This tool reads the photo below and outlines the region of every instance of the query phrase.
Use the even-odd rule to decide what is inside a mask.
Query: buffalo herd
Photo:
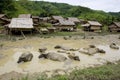
[[[80,49],[74,48],[70,48],[59,45],[57,45],[53,48],[57,50],[57,52],[46,52],[47,50],[47,48],[45,47],[39,49],[40,56],[39,54],[38,58],[40,58],[49,59],[54,61],[58,61],[62,62],[68,59],[79,61],[80,61],[80,60],[79,56],[74,53],[74,51],[79,51],[77,52],[83,53],[89,55],[93,55],[97,53],[101,53],[105,54],[107,52],[102,49],[98,48],[94,45],[89,45],[89,47]],[[32,60],[33,56],[33,54],[29,52],[25,52],[27,53],[22,53],[17,62],[18,63],[23,62],[27,62]],[[119,49],[119,45],[118,47],[115,43],[112,43],[108,46],[112,49],[118,50]],[[67,55],[68,56],[65,56],[59,53],[63,53]]]

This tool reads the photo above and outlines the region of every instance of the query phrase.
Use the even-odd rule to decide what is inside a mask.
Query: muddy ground
[[[18,38],[15,40],[0,40],[0,75],[0,80],[8,80],[12,78],[12,77],[16,79],[22,76],[29,75],[35,76],[41,73],[44,73],[48,75],[49,78],[52,75],[59,74],[63,74],[71,72],[74,69],[81,69],[89,67],[93,67],[103,65],[109,62],[115,63],[116,61],[120,60],[120,50],[115,50],[110,48],[109,45],[110,44],[114,42],[115,43],[118,45],[120,45],[120,41],[119,36],[118,34],[112,34],[114,35],[110,35],[98,36],[100,35],[94,36],[87,36],[86,39],[83,39],[83,36],[73,36],[69,38],[68,35],[66,40],[66,38],[62,36],[58,37],[56,36],[48,38],[33,37],[29,37],[25,39],[22,39],[22,40]],[[78,55],[80,59],[80,61],[69,60],[69,59],[63,62],[49,60],[47,59],[39,59],[38,57],[40,54],[38,50],[40,49],[38,48],[46,47],[48,52],[53,51],[51,52],[55,52],[59,51],[53,48],[57,45],[62,45],[66,47],[76,48],[80,49],[86,47],[87,47],[92,44],[95,45],[99,48],[103,49],[107,52],[104,54],[97,53],[92,56],[87,55],[79,52],[80,51],[71,51],[71,53],[75,53],[75,55]],[[28,52],[28,51],[32,53],[34,57],[33,57],[32,61],[18,64],[17,62],[20,55],[24,52]],[[67,57],[67,54],[63,53],[57,53],[63,55]]]

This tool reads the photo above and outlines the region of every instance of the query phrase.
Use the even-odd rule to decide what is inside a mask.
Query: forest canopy
[[[54,3],[41,1],[37,1],[21,0],[1,0],[0,3],[0,13],[2,13],[6,14],[10,17],[16,17],[20,14],[25,14],[29,13],[30,14],[39,16],[44,17],[54,15],[60,15],[64,17],[76,17],[81,18],[87,20],[96,20],[102,23],[103,24],[104,24],[108,25],[112,23],[112,21],[120,21],[120,12],[116,13],[111,13],[113,12],[107,13],[103,11],[92,10],[92,9],[86,7],[78,6],[73,6],[68,4],[62,3]]]

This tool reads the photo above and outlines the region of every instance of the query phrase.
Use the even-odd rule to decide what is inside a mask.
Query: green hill
[[[47,16],[56,15],[62,15],[64,17],[76,17],[81,18],[87,20],[96,20],[102,23],[102,24],[106,24],[107,25],[111,23],[113,21],[119,21],[119,19],[120,21],[119,16],[115,16],[115,14],[111,13],[107,13],[103,11],[92,10],[92,9],[85,7],[77,6],[73,6],[68,4],[62,3],[54,3],[50,2],[36,1],[21,0],[17,1],[11,0],[3,0],[3,2],[5,2],[10,3],[6,6],[4,5],[5,9],[4,7],[2,11],[0,11],[1,12],[3,12],[7,14],[12,17],[16,17],[20,14],[27,13],[29,13],[33,15],[43,16],[43,17]],[[4,3],[0,3],[0,8],[1,6],[1,4],[4,4]],[[7,2],[8,1],[10,2]]]

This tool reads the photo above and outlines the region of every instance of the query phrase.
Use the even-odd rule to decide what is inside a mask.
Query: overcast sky
[[[44,1],[55,2],[66,3],[74,5],[79,5],[91,8],[92,9],[98,10],[102,10],[108,12],[120,12],[120,0],[34,0],[37,1]]]

